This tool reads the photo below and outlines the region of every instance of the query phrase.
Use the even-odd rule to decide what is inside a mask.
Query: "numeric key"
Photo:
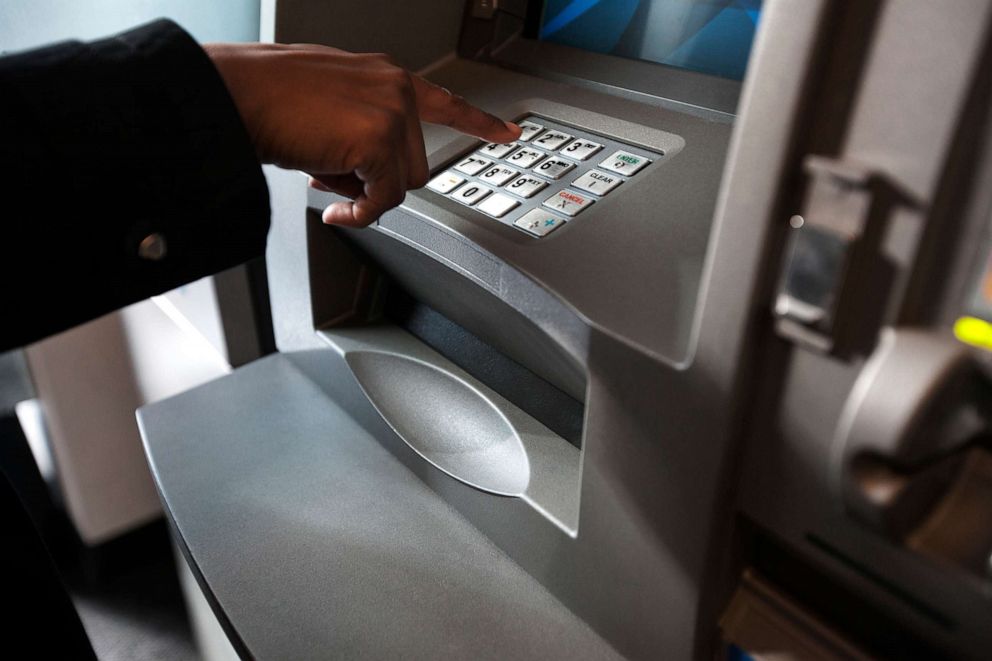
[[[514,180],[504,188],[508,191],[523,198],[530,198],[546,187],[548,183],[535,177],[527,175],[523,175]]]
[[[551,150],[556,150],[567,142],[572,139],[572,136],[556,130],[549,130],[534,140],[532,144]]]
[[[544,153],[538,150],[527,147],[522,147],[509,155],[505,160],[510,163],[522,168],[527,168],[532,166],[539,162],[544,157]]]
[[[492,189],[484,185],[473,182],[469,182],[448,195],[453,199],[461,203],[469,206],[473,205],[492,193]]]
[[[544,130],[544,126],[530,121],[523,121],[518,124],[522,130],[521,136],[518,138],[522,142],[526,142],[531,140],[539,133]]]
[[[570,158],[582,161],[586,160],[593,155],[602,149],[603,145],[584,139],[580,138],[571,142],[561,149],[560,153]]]
[[[512,151],[518,146],[517,143],[508,143],[504,144],[498,143],[489,143],[479,150],[482,153],[495,159],[501,158]]]
[[[533,168],[533,171],[552,179],[558,179],[575,167],[573,163],[561,158],[552,157],[545,160]]]
[[[476,155],[470,155],[454,166],[454,169],[462,173],[472,176],[477,174],[492,164],[492,161],[480,157]]]
[[[496,186],[501,186],[518,174],[518,171],[502,165],[496,165],[485,171],[479,178]]]

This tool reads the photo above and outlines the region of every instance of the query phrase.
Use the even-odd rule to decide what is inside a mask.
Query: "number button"
[[[564,147],[561,151],[562,154],[574,159],[582,161],[587,159],[602,149],[602,145],[581,138],[573,141]]]
[[[518,138],[522,142],[526,142],[531,140],[539,133],[544,130],[543,126],[530,121],[523,121],[518,124],[522,130],[521,136]]]
[[[471,176],[471,175],[475,175],[492,164],[492,161],[480,157],[475,155],[467,157],[455,166],[455,170]]]
[[[550,150],[556,150],[571,139],[573,136],[554,130],[549,130],[534,141],[535,144]]]
[[[427,185],[427,187],[441,194],[446,194],[452,191],[463,183],[466,179],[449,170],[433,178]]]
[[[518,146],[517,143],[509,143],[505,144],[495,143],[489,143],[480,150],[480,153],[484,153],[488,156],[496,159],[501,158],[510,152]]]
[[[544,181],[531,176],[524,175],[519,177],[510,183],[505,189],[510,192],[523,198],[530,198],[549,184]]]
[[[601,196],[605,195],[611,191],[622,183],[622,179],[618,176],[594,170],[590,170],[575,180],[572,185],[582,190]]]
[[[559,158],[548,158],[539,165],[534,168],[534,172],[553,179],[558,179],[571,170],[576,166],[569,161]]]
[[[472,182],[461,187],[450,195],[453,199],[466,205],[470,206],[480,201],[492,192],[492,188]]]
[[[522,168],[527,168],[532,166],[541,160],[544,156],[543,152],[527,147],[522,147],[509,156],[506,160]]]
[[[496,165],[483,173],[480,178],[496,186],[501,186],[518,174],[518,171],[501,165]]]
[[[549,212],[539,209],[533,209],[514,222],[514,225],[536,236],[541,237],[546,235],[559,227],[565,223],[564,219]]]
[[[633,175],[651,162],[650,160],[632,153],[621,150],[618,150],[611,155],[599,164],[599,167],[615,172],[626,175]]]

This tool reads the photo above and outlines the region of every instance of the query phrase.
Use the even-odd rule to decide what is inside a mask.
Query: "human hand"
[[[403,201],[406,190],[426,185],[429,173],[420,121],[442,124],[491,142],[509,142],[520,136],[520,128],[490,115],[444,89],[406,71],[382,54],[356,54],[318,45],[238,44],[209,44],[204,47],[225,81],[262,162],[309,173],[311,186],[350,197],[353,201],[335,202],[323,211],[323,222],[363,227]]]

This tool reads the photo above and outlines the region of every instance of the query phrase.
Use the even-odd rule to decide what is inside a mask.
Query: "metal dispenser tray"
[[[294,365],[292,355],[279,354],[258,361],[226,377],[140,410],[139,420],[152,468],[169,516],[188,561],[240,654],[255,659],[397,658],[596,659],[619,658],[613,649],[441,498],[372,435],[361,411],[349,413]],[[363,396],[343,360],[329,363],[342,371],[335,380],[349,391],[343,398]]]

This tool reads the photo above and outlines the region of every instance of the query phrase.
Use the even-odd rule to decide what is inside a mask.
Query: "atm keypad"
[[[491,143],[477,147],[477,151],[464,155],[426,185],[429,189],[453,199],[489,217],[489,222],[505,223],[536,237],[543,237],[574,219],[630,179],[660,158],[661,154],[627,145],[614,139],[589,133],[535,116],[518,123],[524,131],[517,142],[504,145]],[[603,160],[601,153],[610,154]]]

